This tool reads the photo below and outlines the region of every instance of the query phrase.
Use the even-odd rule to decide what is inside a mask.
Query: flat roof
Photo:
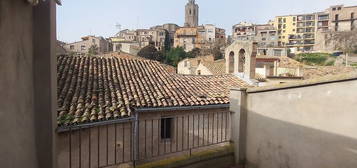
[[[247,93],[253,93],[266,92],[278,90],[282,90],[296,88],[313,86],[317,85],[326,84],[332,83],[349,81],[353,80],[357,80],[357,73],[351,73],[347,74],[333,75],[330,76],[308,80],[294,82],[281,84],[277,85],[266,86],[260,87],[255,87],[244,89],[246,88],[242,88],[230,89],[233,90],[246,90]]]

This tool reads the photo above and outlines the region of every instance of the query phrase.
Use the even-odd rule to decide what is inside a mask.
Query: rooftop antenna
[[[115,26],[118,30],[117,34],[114,36],[119,36],[122,26],[121,24],[117,23],[116,22]]]
[[[120,31],[122,26],[120,25],[122,24],[116,23],[115,27]]]

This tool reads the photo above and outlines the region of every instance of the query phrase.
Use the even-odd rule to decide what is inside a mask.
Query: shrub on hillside
[[[163,57],[162,52],[158,51],[155,46],[150,44],[150,45],[147,46],[143,48],[138,52],[138,56],[149,59],[159,61],[163,61]]]
[[[301,53],[303,54],[299,54],[296,56],[295,57],[296,60],[305,64],[310,65],[325,65],[327,60],[332,56],[331,55],[326,53]]]

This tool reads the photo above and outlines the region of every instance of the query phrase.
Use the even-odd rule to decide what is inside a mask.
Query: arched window
[[[352,12],[351,15],[351,19],[354,19],[354,12]]]
[[[232,50],[229,55],[229,73],[234,73],[234,53]]]
[[[244,72],[245,66],[245,50],[243,49],[242,48],[239,52],[238,68],[238,72]]]
[[[189,11],[190,16],[192,13],[191,8]]]

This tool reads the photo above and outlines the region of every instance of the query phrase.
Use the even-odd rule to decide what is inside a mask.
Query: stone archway
[[[245,53],[246,53],[244,49],[242,49],[239,51],[238,64],[238,71],[239,73],[243,73],[245,69],[245,62],[246,58],[245,57]]]
[[[233,51],[232,50],[229,54],[229,68],[228,66],[229,70],[229,73],[234,73],[234,55],[235,55]]]

